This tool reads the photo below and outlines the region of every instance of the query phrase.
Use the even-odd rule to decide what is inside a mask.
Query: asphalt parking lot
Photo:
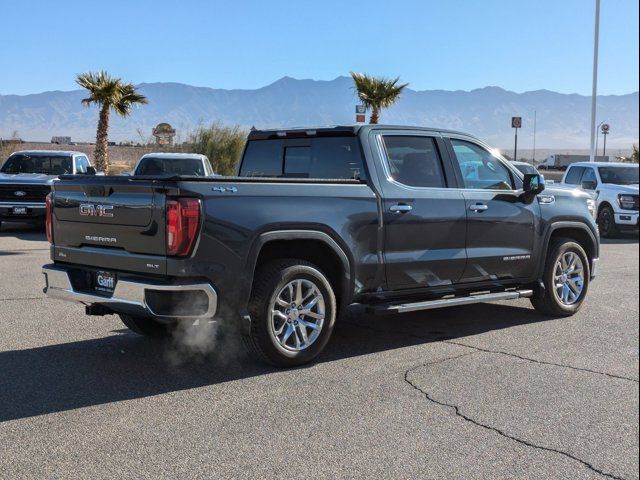
[[[220,339],[209,354],[186,356],[171,343],[148,340],[127,332],[116,316],[86,317],[81,307],[44,298],[40,266],[48,261],[48,246],[41,232],[32,228],[4,224],[0,236],[0,478],[320,478],[565,479],[638,479],[638,290],[639,276],[637,235],[603,244],[600,276],[591,287],[584,309],[572,319],[549,319],[534,312],[528,301],[478,305],[401,316],[371,317],[356,309],[339,325],[328,348],[315,365],[292,370],[274,370],[247,360],[233,338]]]

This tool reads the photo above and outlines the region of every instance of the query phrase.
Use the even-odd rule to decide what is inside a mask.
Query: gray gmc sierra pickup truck
[[[43,266],[47,296],[83,303],[89,315],[118,314],[130,329],[145,336],[167,334],[177,322],[214,317],[239,326],[253,352],[274,365],[291,366],[309,362],[325,348],[340,312],[353,303],[366,304],[371,311],[384,313],[416,311],[448,306],[530,297],[535,308],[547,316],[569,316],[579,310],[595,272],[600,249],[592,199],[586,193],[569,189],[545,189],[543,176],[522,174],[478,139],[461,133],[413,127],[370,125],[251,131],[235,177],[111,177],[61,176],[47,200],[47,229],[53,263]]]

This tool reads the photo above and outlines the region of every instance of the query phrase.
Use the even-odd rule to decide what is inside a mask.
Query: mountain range
[[[219,89],[192,86],[178,83],[141,83],[138,88],[149,100],[149,104],[135,108],[131,116],[125,119],[112,116],[110,140],[138,142],[149,138],[153,127],[161,122],[169,122],[178,132],[179,139],[183,140],[198,126],[218,122],[223,124],[257,128],[295,126],[313,126],[354,122],[357,100],[350,77],[339,77],[331,81],[304,80],[284,77],[270,85],[253,90]],[[534,111],[537,117],[536,140],[539,148],[589,148],[590,97],[576,94],[564,94],[546,90],[517,93],[497,87],[486,87],[468,91],[427,90],[419,91],[407,87],[398,103],[382,113],[382,123],[432,126],[469,132],[500,148],[511,148],[513,141],[512,116],[523,116],[523,127],[519,132],[521,146],[530,148],[533,139]],[[47,141],[53,136],[71,136],[74,141],[92,141],[95,137],[97,107],[84,107],[80,102],[87,94],[82,90],[54,91],[25,95],[0,95],[0,138],[8,138],[17,133],[22,139]],[[597,96],[598,119],[606,120],[612,126],[607,145],[616,148],[629,148],[639,137],[639,102],[638,91],[630,94]]]

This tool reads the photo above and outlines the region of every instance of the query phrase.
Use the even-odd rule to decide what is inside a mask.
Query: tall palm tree
[[[138,93],[136,87],[132,84],[123,82],[120,78],[113,77],[105,71],[78,74],[75,80],[78,84],[89,91],[89,97],[82,100],[83,104],[88,106],[94,103],[98,105],[100,109],[96,137],[96,145],[94,153],[94,157],[96,168],[101,171],[107,171],[109,165],[108,156],[108,133],[111,110],[123,117],[130,115],[133,105],[148,103],[146,97]]]
[[[370,124],[378,124],[380,115],[382,109],[387,108],[394,104],[399,98],[401,93],[408,84],[399,84],[399,78],[391,79],[376,77],[360,73],[350,72],[354,82],[358,97],[362,103],[367,109],[371,109]]]

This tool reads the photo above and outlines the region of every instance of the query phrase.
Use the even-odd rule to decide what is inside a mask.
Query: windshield
[[[603,183],[609,184],[628,185],[639,184],[639,173],[640,169],[636,166],[609,166],[607,167],[599,167],[599,172]]]
[[[67,156],[35,155],[17,154],[9,157],[0,170],[0,172],[8,174],[18,174],[35,173],[51,175],[56,175],[69,174],[73,173],[71,157]]]
[[[202,160],[191,158],[163,158],[147,157],[142,159],[136,170],[135,175],[174,175],[197,176],[205,176],[206,174]]]

